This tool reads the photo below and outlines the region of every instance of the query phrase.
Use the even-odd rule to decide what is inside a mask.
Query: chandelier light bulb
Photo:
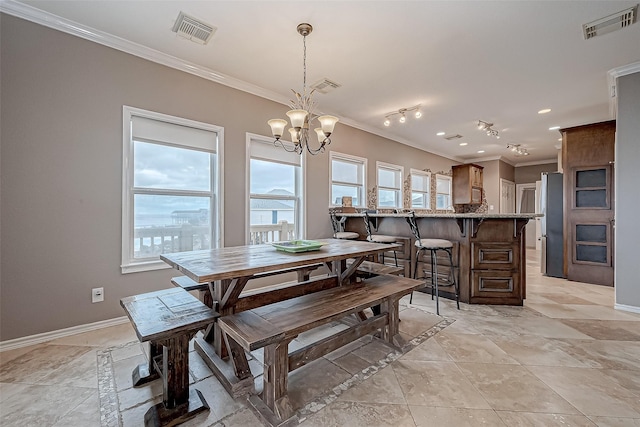
[[[294,128],[289,128],[289,130],[291,137],[291,141],[297,144],[299,141],[298,131]]]
[[[302,128],[308,115],[307,111],[299,109],[295,110],[289,110],[286,114],[289,118],[291,122],[291,126],[298,129]]]
[[[327,137],[321,128],[315,128],[314,131],[316,132],[319,144],[320,143],[322,143],[326,138]]]
[[[406,121],[406,117],[404,113],[403,112],[400,118],[399,117],[399,122],[401,123],[405,123]]]
[[[422,114],[420,110],[418,109],[415,113],[415,118],[418,119],[422,117]]]
[[[388,119],[390,118],[386,118],[383,123],[385,125],[383,126],[389,127],[391,123],[392,122]]]
[[[319,117],[318,118],[319,123],[320,121],[322,131],[325,133],[327,137],[333,133],[334,128],[335,124],[340,120],[338,118],[333,116],[328,115],[324,115]]]
[[[278,139],[282,137],[284,130],[287,124],[286,120],[280,119],[272,119],[268,121],[268,123],[272,129],[272,133],[275,138]]]

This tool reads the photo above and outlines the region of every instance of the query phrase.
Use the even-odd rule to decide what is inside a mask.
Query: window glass
[[[451,177],[443,175],[436,175],[436,209],[441,210],[452,210],[451,195]]]
[[[402,208],[402,185],[403,167],[377,162],[378,205],[378,207],[385,208]]]
[[[248,244],[259,244],[296,239],[302,237],[302,226],[301,222],[302,214],[302,168],[299,154],[294,156],[280,147],[274,146],[269,139],[256,135],[249,138],[249,151],[251,157],[249,163],[249,221]]]
[[[194,150],[139,141],[134,141],[134,187],[181,189],[209,191],[211,186],[211,169],[210,165],[211,159],[209,153]]]
[[[366,159],[334,152],[330,152],[330,164],[331,168],[330,172],[331,178],[330,193],[330,206],[337,206],[342,205],[342,196],[350,196],[352,199],[352,206],[357,207],[366,207]]]
[[[430,173],[428,172],[420,171],[412,169],[411,172],[411,187],[412,191],[411,196],[411,207],[414,208],[430,209]]]

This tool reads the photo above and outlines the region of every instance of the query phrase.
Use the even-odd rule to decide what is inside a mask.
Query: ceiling
[[[302,90],[302,38],[296,31],[297,24],[308,21],[315,29],[307,38],[307,81],[309,85],[325,77],[342,85],[331,93],[315,95],[319,111],[340,117],[341,122],[459,161],[480,161],[501,157],[515,165],[556,160],[560,134],[553,126],[568,127],[612,119],[607,71],[640,61],[640,23],[585,41],[581,25],[634,6],[638,2],[598,1],[288,1],[37,1],[23,0],[19,2],[74,22],[81,28],[106,33],[164,53],[200,68],[216,73],[215,81],[244,81],[265,97],[284,102],[291,98],[291,89]],[[199,45],[178,36],[170,30],[181,11],[218,28],[208,45]],[[408,117],[405,124],[382,125],[388,112],[421,104],[422,118]],[[501,138],[490,137],[477,130],[478,119],[493,123]],[[531,155],[516,157],[505,145],[520,143]],[[436,133],[463,136],[449,141]],[[546,107],[552,112],[537,114]],[[265,122],[265,135],[270,132]]]

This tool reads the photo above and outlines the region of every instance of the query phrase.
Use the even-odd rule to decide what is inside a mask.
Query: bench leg
[[[148,383],[157,379],[161,376],[156,369],[154,363],[154,359],[162,353],[162,346],[159,342],[149,341],[149,360],[147,364],[140,364],[132,371],[132,379],[133,387],[138,387]]]
[[[291,340],[269,345],[264,348],[264,361],[265,367],[264,374],[263,401],[272,412],[281,420],[285,420],[293,416],[294,412],[287,395],[288,372],[288,345]]]
[[[382,312],[387,314],[388,318],[388,325],[383,332],[383,339],[393,346],[401,349],[405,345],[405,341],[401,336],[399,332],[399,299],[390,299],[385,300],[381,306]]]
[[[163,383],[163,402],[151,407],[145,414],[144,418],[146,427],[174,426],[192,418],[199,413],[210,409],[201,393],[197,390],[189,391],[189,373],[188,364],[189,342],[196,331],[176,336],[162,341],[162,355],[157,356],[154,361],[157,365],[161,362],[161,367]]]
[[[236,377],[240,380],[251,377],[252,376],[251,372],[246,356],[244,349],[234,340],[227,335],[227,334],[223,332],[224,338],[225,343],[231,354],[231,359],[234,369]]]

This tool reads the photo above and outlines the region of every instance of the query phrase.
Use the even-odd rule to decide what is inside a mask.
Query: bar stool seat
[[[443,239],[420,239],[415,241],[415,245],[417,248],[428,249],[445,249],[453,247],[453,243],[447,240]]]
[[[360,235],[356,232],[350,232],[344,230],[344,225],[346,221],[346,217],[342,216],[339,220],[335,211],[330,211],[330,215],[333,231],[333,238],[340,239],[348,239],[350,240],[359,239]]]
[[[371,235],[367,237],[367,241],[378,243],[395,243],[397,239],[395,236],[383,235]]]
[[[341,231],[343,232],[338,232],[334,233],[334,238],[339,239],[357,239],[360,237],[358,233],[354,232],[353,232]]]

